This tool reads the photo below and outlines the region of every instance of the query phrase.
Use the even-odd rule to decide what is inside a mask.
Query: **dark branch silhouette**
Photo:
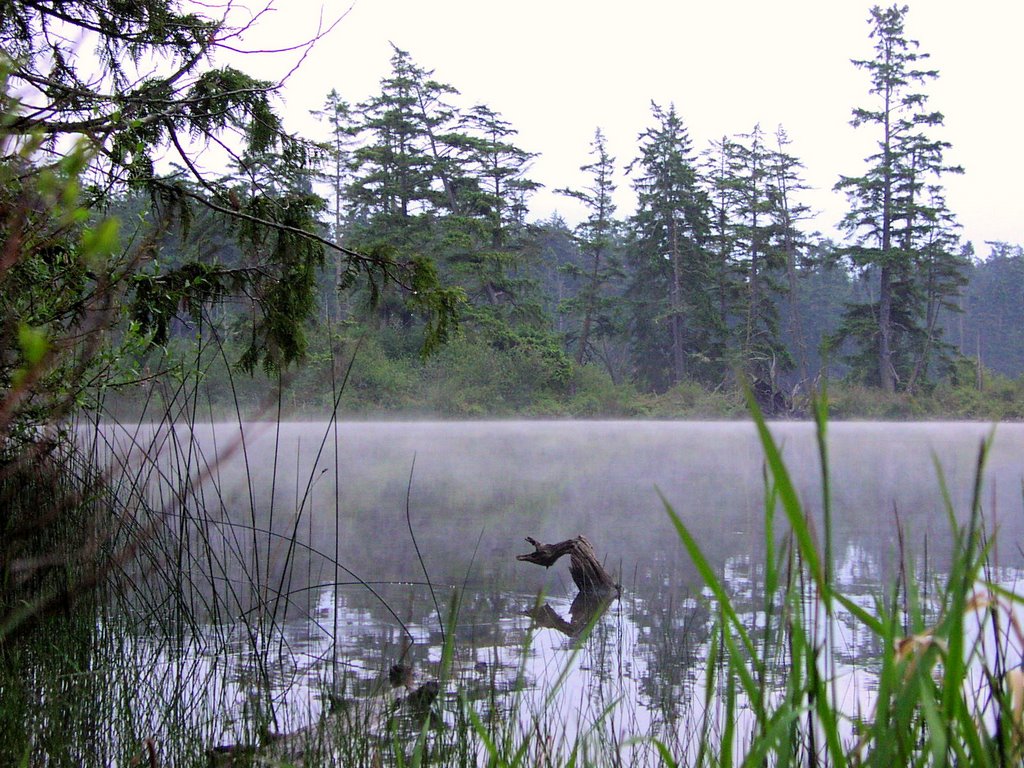
[[[534,552],[517,556],[517,560],[533,563],[548,568],[565,555],[570,555],[570,574],[579,591],[571,605],[569,620],[562,618],[547,602],[526,612],[538,626],[555,629],[575,639],[602,615],[612,601],[620,596],[621,588],[598,560],[592,544],[582,535],[576,538],[552,544],[544,544],[530,537],[525,539],[536,548]]]

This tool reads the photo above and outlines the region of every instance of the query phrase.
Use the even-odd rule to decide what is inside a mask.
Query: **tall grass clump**
[[[982,504],[982,479],[992,436],[979,446],[973,495],[965,520],[959,519],[938,467],[950,532],[951,566],[940,582],[932,585],[927,569],[916,564],[901,544],[899,573],[868,602],[842,593],[833,572],[833,561],[826,402],[823,396],[815,402],[822,499],[820,519],[808,513],[798,495],[780,449],[752,398],[749,404],[765,456],[765,560],[763,568],[763,601],[757,621],[746,623],[721,579],[702,552],[697,536],[666,501],[665,506],[677,533],[713,599],[716,623],[706,684],[707,713],[695,756],[684,760],[657,742],[665,764],[808,766],[1017,766],[1024,755],[1024,693],[1019,666],[1024,640],[1013,611],[1021,598],[992,579],[989,536],[985,532]],[[850,704],[841,654],[840,619],[869,635],[880,652],[877,681],[868,704]]]

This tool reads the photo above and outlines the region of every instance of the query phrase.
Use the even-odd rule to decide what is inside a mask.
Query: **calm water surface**
[[[200,705],[212,744],[242,738],[241,716],[258,692],[266,695],[282,733],[314,723],[332,697],[372,698],[387,688],[387,669],[399,660],[413,664],[421,681],[438,676],[443,624],[457,595],[456,668],[461,690],[497,709],[507,705],[490,693],[520,691],[519,713],[546,707],[571,739],[576,723],[593,721],[614,701],[618,714],[607,719],[611,735],[662,728],[684,730],[701,717],[712,613],[707,596],[668,519],[666,501],[698,537],[706,555],[755,625],[765,538],[763,454],[752,424],[699,422],[360,423],[216,424],[185,430],[106,428],[105,438],[168,521],[146,550],[138,576],[152,594],[171,596],[190,623],[190,632],[164,618],[137,642],[168,681],[201,681]],[[945,485],[959,521],[969,512],[979,448],[992,427],[969,423],[833,423],[828,429],[835,563],[842,589],[868,605],[895,577],[901,550],[923,573],[940,574],[949,562],[949,520],[941,491]],[[514,555],[530,551],[525,535],[551,543],[583,534],[624,589],[582,643],[556,628],[537,627],[527,614],[542,602],[567,619],[575,592],[564,561],[546,569],[517,561]],[[1024,424],[998,425],[982,486],[983,508],[1000,580],[1013,587],[1024,564]],[[822,532],[821,473],[813,424],[779,423],[771,425],[808,513]],[[851,711],[870,706],[872,661],[880,652],[850,618],[839,617],[841,692]],[[150,568],[153,558],[174,568]],[[566,668],[557,696],[549,695]]]

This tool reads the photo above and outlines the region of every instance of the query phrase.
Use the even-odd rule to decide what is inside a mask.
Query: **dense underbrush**
[[[324,334],[318,334],[306,362],[285,375],[240,375],[232,369],[233,352],[230,344],[202,349],[173,345],[161,363],[152,366],[171,372],[178,386],[151,383],[111,390],[106,407],[121,416],[143,417],[142,406],[159,413],[179,396],[182,389],[198,388],[216,415],[229,416],[239,407],[247,417],[267,411],[267,393],[281,388],[282,398],[268,407],[294,418],[323,418],[335,410],[335,390],[345,381],[337,406],[344,418],[400,418],[477,419],[493,418],[676,419],[741,419],[749,416],[742,388],[736,380],[711,386],[695,382],[680,383],[661,393],[643,392],[622,376],[613,377],[605,365],[594,362],[579,367],[547,342],[536,340],[502,348],[472,333],[461,336],[425,359],[398,332],[338,333],[329,345]],[[829,381],[831,418],[841,420],[951,420],[1012,421],[1024,418],[1024,381],[986,372],[976,375],[945,379],[913,393],[886,394],[879,389],[841,380]],[[812,385],[780,387],[792,407],[780,410],[772,417],[809,419]]]

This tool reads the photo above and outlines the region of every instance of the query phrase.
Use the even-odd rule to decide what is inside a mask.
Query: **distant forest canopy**
[[[361,403],[384,410],[418,402],[426,387],[442,412],[553,411],[570,397],[588,401],[571,412],[600,413],[608,399],[679,392],[736,393],[745,382],[769,411],[785,411],[826,377],[895,396],[927,394],[942,386],[982,387],[987,371],[1017,377],[1024,371],[1021,245],[992,243],[983,255],[960,239],[957,220],[944,201],[943,179],[959,172],[941,135],[943,115],[929,104],[927,56],[905,33],[906,6],[872,7],[865,32],[875,44],[873,57],[853,63],[864,75],[864,97],[851,108],[851,128],[868,136],[875,150],[834,185],[849,202],[839,243],[811,231],[801,161],[785,130],[755,126],[697,147],[675,105],[652,103],[650,119],[629,158],[611,157],[600,127],[580,153],[581,184],[557,190],[585,211],[580,223],[530,217],[533,153],[517,145],[517,130],[490,106],[463,104],[458,91],[396,47],[378,92],[354,105],[331,89],[318,113],[327,140],[319,143],[289,134],[271,102],[276,86],[208,62],[232,32],[223,21],[179,13],[174,2],[154,0],[145,5],[79,0],[58,10],[20,2],[0,22],[0,35],[19,59],[4,60],[2,216],[10,234],[0,269],[0,383],[42,414],[85,402],[85,387],[128,386],[167,366],[148,355],[155,349],[200,364],[185,343],[195,339],[246,373],[288,374],[294,386],[327,393],[346,377]],[[102,56],[94,61],[66,45],[53,60],[41,45],[53,24],[99,30]],[[638,202],[628,215],[615,210],[615,187],[622,171]],[[206,150],[227,153],[226,173],[214,176],[199,159]],[[167,72],[136,70],[157,53],[167,58]],[[18,101],[21,91],[33,95],[32,109]],[[112,349],[94,341],[106,333]]]
[[[687,381],[711,389],[735,385],[738,373],[768,402],[781,406],[824,376],[911,395],[985,368],[1014,378],[1024,372],[1024,336],[1016,331],[1024,306],[1021,246],[991,242],[985,255],[960,240],[954,213],[945,208],[942,179],[962,170],[944,158],[949,146],[939,138],[943,116],[928,104],[927,86],[938,74],[923,67],[928,57],[903,33],[906,7],[872,8],[869,25],[877,56],[853,63],[866,74],[864,103],[852,108],[852,128],[872,135],[878,150],[835,184],[849,199],[844,242],[833,242],[806,228],[811,212],[802,202],[802,164],[783,128],[768,132],[758,126],[696,148],[675,105],[652,104],[651,119],[631,158],[610,158],[600,127],[580,154],[583,185],[557,191],[581,203],[587,215],[579,225],[530,219],[530,194],[542,185],[530,176],[532,153],[516,145],[516,129],[488,106],[459,104],[459,92],[396,47],[378,94],[351,105],[332,89],[318,115],[329,134],[316,175],[279,178],[279,184],[325,195],[328,214],[322,235],[350,251],[423,260],[436,267],[441,284],[458,289],[460,334],[500,353],[513,353],[546,384],[571,385],[573,367],[596,366],[615,384],[629,383],[642,392],[662,392]],[[431,324],[415,307],[415,290],[360,279],[342,250],[334,268],[319,275],[320,302],[335,327],[378,335],[397,330],[411,338]],[[624,168],[638,200],[636,212],[620,217],[614,205],[615,180]],[[230,263],[230,247],[199,246],[200,232],[191,230],[191,243]],[[389,355],[414,357],[419,350],[412,344],[386,344]],[[270,154],[259,162],[272,169]]]

